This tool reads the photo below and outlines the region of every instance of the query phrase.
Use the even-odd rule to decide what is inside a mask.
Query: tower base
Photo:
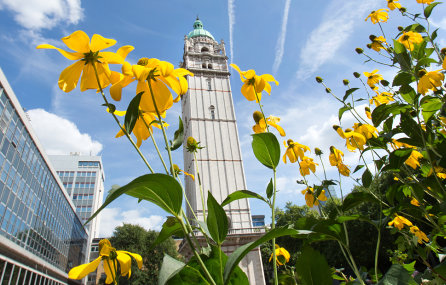
[[[222,246],[222,251],[228,256],[234,252],[239,247],[248,243],[256,240],[265,234],[265,230],[261,228],[252,228],[250,229],[231,229]],[[249,252],[240,262],[239,266],[247,276],[250,284],[261,285],[265,285],[263,266],[261,255],[259,246]],[[188,260],[192,257],[193,254],[187,242],[183,240],[179,247],[179,253]],[[205,238],[201,235],[196,235],[197,239],[201,246],[206,246]]]

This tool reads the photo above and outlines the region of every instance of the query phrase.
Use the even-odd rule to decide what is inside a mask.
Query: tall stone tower
[[[182,97],[182,116],[185,132],[185,140],[191,135],[205,147],[198,152],[197,158],[202,186],[207,201],[207,191],[211,191],[218,202],[222,202],[229,194],[237,190],[247,189],[242,161],[230,83],[230,76],[224,42],[217,43],[211,33],[204,29],[201,21],[197,18],[193,25],[193,29],[184,39],[184,50],[182,67],[194,73],[194,77],[188,77],[189,90],[187,94]],[[258,238],[264,233],[263,229],[253,227],[248,199],[243,199],[231,203],[225,207],[229,222],[229,234],[227,240],[223,246],[223,251],[228,255],[240,246]],[[251,284],[265,284],[260,249],[258,248],[248,254],[242,261],[240,266],[248,276]],[[198,180],[186,179],[186,194],[198,219],[203,221],[203,211]],[[184,150],[184,170],[193,174],[197,177],[194,164],[194,155]],[[193,215],[188,207],[188,217],[193,219]]]

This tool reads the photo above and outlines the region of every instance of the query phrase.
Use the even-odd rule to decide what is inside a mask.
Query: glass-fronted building
[[[76,208],[76,212],[84,224],[98,208],[102,205],[104,192],[104,169],[103,171],[101,156],[95,156],[83,155],[75,152],[68,155],[49,155],[50,159],[68,193],[72,200]],[[88,224],[86,226],[90,234],[90,239],[99,237],[100,214]]]
[[[0,284],[66,284],[76,282],[67,280],[67,272],[73,267],[85,262],[88,242],[88,231],[83,227],[81,219],[76,215],[75,207],[57,175],[36,136],[26,115],[0,68]]]

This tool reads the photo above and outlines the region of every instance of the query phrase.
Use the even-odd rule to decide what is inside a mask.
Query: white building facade
[[[103,203],[104,187],[104,182],[105,178],[101,156],[80,155],[79,153],[72,153],[69,155],[49,155],[51,161],[76,208],[76,213],[84,224],[91,216]],[[99,237],[100,217],[100,213],[96,218],[91,221],[86,227],[90,234],[90,240]]]
[[[217,43],[211,33],[203,29],[202,21],[197,18],[194,24],[194,29],[184,38],[184,50],[182,67],[194,73],[194,77],[188,77],[189,90],[187,94],[182,97],[182,117],[184,125],[185,140],[190,136],[194,137],[204,148],[198,151],[197,159],[203,191],[205,192],[205,201],[207,201],[207,191],[210,191],[220,204],[229,194],[235,191],[247,189],[244,172],[230,82],[230,76],[224,42]],[[229,221],[229,235],[222,249],[228,255],[238,247],[259,238],[263,229],[253,227],[248,199],[242,199],[233,202],[224,207]],[[248,276],[250,284],[265,284],[260,249],[258,248],[249,253],[242,261],[240,266]],[[203,211],[198,180],[185,179],[187,196],[198,219],[203,221]],[[196,175],[194,160],[194,156],[184,148],[184,167],[186,172]],[[188,217],[193,220],[193,215],[188,208]]]

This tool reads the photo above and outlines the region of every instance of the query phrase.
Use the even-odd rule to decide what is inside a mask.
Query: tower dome
[[[203,28],[203,24],[199,19],[197,16],[197,18],[193,25],[194,30],[190,31],[187,37],[190,38],[202,36],[212,38],[210,39],[215,40],[211,33],[204,29]]]

